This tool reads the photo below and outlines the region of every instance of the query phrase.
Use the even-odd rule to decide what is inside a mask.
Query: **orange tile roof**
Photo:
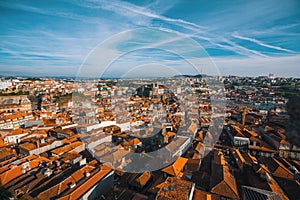
[[[123,146],[133,146],[137,145],[142,141],[140,139],[136,138],[133,139],[129,141],[125,141],[123,144]]]
[[[250,141],[255,141],[259,143],[260,144],[262,145],[260,146],[255,146],[251,145],[250,144],[249,149],[258,150],[259,150],[272,153],[276,153],[277,151],[273,149],[270,145],[262,140],[259,139],[254,137],[250,137]]]
[[[194,187],[194,183],[187,181],[181,179],[177,177],[168,177],[166,181],[162,184],[160,189],[157,194],[156,199],[157,200],[173,200],[178,199],[182,200],[189,199],[192,188]]]
[[[294,178],[294,174],[288,169],[278,160],[275,158],[261,158],[261,161],[265,164],[266,164],[268,168],[273,175],[277,177],[281,177],[287,179],[293,180]]]
[[[29,151],[37,148],[37,146],[35,144],[27,142],[27,143],[21,144],[18,146]]]
[[[276,153],[277,151],[273,149],[263,146],[262,147],[256,146],[249,146],[249,149],[258,150],[271,153]]]
[[[249,152],[248,155],[250,157],[253,162],[257,162],[257,161],[256,157],[252,156]]]
[[[192,122],[188,129],[190,131],[193,133],[197,130],[198,126],[196,123]]]
[[[16,129],[12,131],[9,135],[17,135],[25,133],[28,133],[30,131],[26,129],[18,128],[20,129]]]
[[[67,138],[63,140],[64,144],[69,144],[78,140],[79,137],[80,139],[80,135],[78,134],[76,135],[74,135],[67,139]]]
[[[136,138],[135,138],[132,140],[132,144],[135,145],[139,144],[141,141],[140,139]]]
[[[284,144],[289,145],[291,144],[287,141],[283,139],[283,140],[280,141],[280,144]]]
[[[75,183],[78,183],[83,177],[84,179],[84,175],[81,170],[79,170],[77,171],[72,174],[72,178],[74,179]]]
[[[176,135],[176,133],[170,131],[163,134],[165,136],[171,137],[175,137]]]
[[[245,136],[242,132],[241,128],[235,125],[232,125],[232,126],[237,133],[238,136],[245,137]]]
[[[215,150],[214,153],[214,162],[221,165],[226,165],[227,163],[224,157],[224,155],[221,151]]]
[[[187,162],[188,160],[187,158],[179,157],[173,164],[161,170],[164,172],[173,176],[178,176]]]
[[[0,174],[1,174],[6,171],[10,169],[10,167],[6,162],[6,165],[4,165],[1,167],[0,168]],[[0,181],[1,181],[1,180],[0,179]]]
[[[32,169],[38,167],[41,161],[50,162],[50,160],[44,157],[39,157],[29,162],[29,164],[31,168]]]
[[[53,150],[51,152],[57,155],[61,155],[62,154],[72,150],[79,146],[83,145],[83,142],[79,141],[75,141],[77,142],[74,142],[66,146],[61,147]]]
[[[220,199],[217,196],[217,195],[206,192],[195,188],[193,198],[193,200],[207,200]]]
[[[236,160],[237,164],[239,168],[243,168],[245,161],[244,157],[242,155],[238,149],[233,149],[232,152],[233,156]]]
[[[68,152],[62,155],[62,157],[61,157],[64,162],[69,162],[78,158],[82,156],[78,153],[74,151],[69,151],[71,152]]]
[[[94,175],[87,180],[82,184],[77,187],[71,193],[64,196],[60,198],[57,199],[60,200],[73,200],[78,199],[83,195],[91,188],[102,179],[109,174],[112,170],[110,167],[104,164],[105,165],[102,165],[99,171]]]
[[[10,170],[6,171],[0,175],[0,181],[1,185],[4,185],[8,183],[12,180],[22,175],[24,171],[22,170],[24,170],[22,165],[17,165],[19,166],[13,166]],[[50,161],[46,158],[43,157],[39,157],[31,161],[29,161],[29,163],[30,169],[34,169],[34,168],[38,167],[41,161],[49,162]]]
[[[94,159],[95,160],[93,160],[88,163],[89,165],[93,166],[98,164],[98,161]]]
[[[150,172],[148,172],[146,171],[137,178],[131,182],[131,185],[136,186],[139,188],[143,188],[146,184],[151,178],[151,176]]]
[[[246,129],[244,130],[250,134],[250,135],[254,137],[258,137],[260,134],[256,132],[251,130]]]
[[[36,159],[37,158],[39,157],[35,155],[30,155],[26,157],[19,159],[22,161],[20,162],[25,162]]]
[[[22,175],[23,174],[22,169],[24,167],[20,166],[16,166],[0,175],[0,181],[1,185],[5,185],[6,184],[12,180]]]
[[[237,199],[239,198],[239,194],[238,194],[236,181],[232,174],[229,172],[229,168],[227,165],[223,165],[213,164],[212,167],[212,173],[211,192],[213,193],[228,197],[235,199]]]
[[[195,149],[199,154],[202,147],[203,144],[200,142],[198,142],[195,148]]]
[[[267,183],[269,186],[271,190],[272,191],[276,193],[284,200],[288,200],[289,198],[287,197],[282,189],[275,180],[272,176],[269,170],[264,164],[260,164],[259,167],[260,167],[257,171],[257,173],[261,174],[265,174],[269,177],[270,181],[267,181]]]
[[[23,133],[23,129],[19,128],[14,130],[10,133],[13,135],[23,134],[21,133]]]
[[[47,131],[45,130],[36,130],[31,133],[33,134],[38,134],[47,135]]]
[[[200,159],[200,155],[198,153],[194,153],[192,158],[195,159]]]
[[[0,138],[0,147],[5,147],[7,145],[4,143],[4,139],[2,138]]]
[[[126,140],[123,144],[123,146],[130,146],[130,143],[127,141]]]
[[[3,172],[2,167],[10,167],[10,163],[11,163],[16,160],[17,160],[16,154],[15,156],[11,158],[4,161],[0,162],[0,167],[1,165],[0,170],[0,174]]]
[[[67,191],[70,189],[69,186],[78,183],[81,179],[85,177],[85,174],[83,173],[89,172],[95,169],[94,167],[87,165],[82,168],[76,171],[68,177],[59,183],[48,189],[39,194],[38,197],[40,199],[50,199],[57,196],[62,194],[62,193]]]

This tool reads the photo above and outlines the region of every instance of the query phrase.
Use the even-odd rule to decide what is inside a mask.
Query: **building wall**
[[[0,105],[0,111],[3,112],[10,112],[15,111],[15,112],[19,110],[20,111],[30,111],[32,110],[31,103],[27,102],[29,103],[15,104],[4,104]]]
[[[130,122],[126,122],[124,123],[120,123],[116,125],[119,126],[121,129],[121,131],[126,131],[130,130]]]
[[[52,144],[44,146],[38,149],[36,149],[29,151],[29,155],[38,155],[44,152],[51,150],[55,148],[63,145],[63,142],[61,141],[56,141],[52,143]]]
[[[73,149],[73,151],[74,151],[78,153],[79,153],[85,150],[85,145],[83,142],[83,144]]]
[[[5,89],[12,86],[13,84],[13,82],[9,81],[1,81],[0,84],[0,89]]]
[[[8,136],[6,136],[4,140],[6,143],[9,142],[18,143],[21,137],[28,135],[28,133],[23,133],[23,134]]]
[[[96,141],[92,142],[88,144],[88,148],[91,150],[95,149],[93,148],[103,143],[107,142],[111,142],[112,140],[112,136],[110,135],[107,136],[102,138]]]
[[[234,145],[238,146],[249,145],[250,143],[249,138],[235,137],[234,138]]]

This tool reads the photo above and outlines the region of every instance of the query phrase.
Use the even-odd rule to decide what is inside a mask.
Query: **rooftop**
[[[190,199],[188,198],[194,194],[190,193],[193,191],[194,187],[194,183],[187,181],[181,180],[180,178],[176,177],[168,177],[166,181],[162,184],[162,186],[158,192],[156,198],[156,200],[173,200],[178,199],[185,200]]]
[[[187,158],[179,157],[173,164],[169,166],[164,168],[163,170],[162,168],[162,171],[170,175],[175,176],[179,176],[180,174],[180,173],[186,164],[188,160]]]

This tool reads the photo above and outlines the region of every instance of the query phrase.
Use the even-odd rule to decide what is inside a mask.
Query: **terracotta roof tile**
[[[25,149],[29,151],[37,148],[37,146],[35,144],[27,142],[28,143],[20,144],[19,147]]]
[[[271,173],[275,176],[284,178],[293,180],[292,179],[294,178],[294,174],[288,169],[278,160],[275,158],[271,158],[263,157],[259,159],[267,166]]]
[[[193,200],[218,200],[221,198],[218,195],[209,193],[195,188],[193,198]]]
[[[164,172],[170,175],[174,176],[178,176],[187,162],[188,160],[188,159],[181,157],[179,157],[173,164],[161,170]]]
[[[191,182],[183,180],[177,177],[168,177],[166,181],[162,184],[162,186],[157,194],[156,199],[157,200],[168,200],[183,199],[181,200],[188,199],[192,195],[191,192],[192,188],[194,188],[194,184]]]
[[[224,165],[212,164],[212,168],[211,187],[211,192],[220,195],[225,196],[230,198],[237,199],[239,198],[239,195],[237,189],[236,181],[232,174],[229,171],[229,167],[226,165]]]
[[[146,171],[131,182],[131,185],[135,186],[139,188],[143,188],[148,182],[151,178],[151,173]]]
[[[106,165],[103,165],[98,172],[77,187],[69,194],[65,195],[65,197],[58,198],[59,200],[66,199],[78,199],[84,194],[98,182],[106,176],[113,170]]]
[[[21,165],[17,165],[19,166],[13,166],[10,170],[6,171],[0,175],[0,179],[1,185],[5,185],[6,184],[12,180],[22,175],[23,173],[24,172],[29,170],[27,169],[23,169],[23,166]],[[50,161],[46,158],[42,157],[39,157],[31,161],[29,161],[30,170],[38,167],[41,161],[49,162]]]

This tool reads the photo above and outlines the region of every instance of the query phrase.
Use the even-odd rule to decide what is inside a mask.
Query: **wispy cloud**
[[[267,75],[270,73],[275,73],[276,76],[295,77],[300,77],[300,73],[299,66],[300,55],[296,55],[292,56],[286,56],[280,57],[264,58],[258,57],[253,59],[253,58],[220,57],[212,58],[218,68],[220,69],[222,75],[231,75],[252,76],[256,76]]]
[[[99,8],[111,11],[119,15],[122,15],[128,18],[134,18],[134,20],[138,19],[140,16],[149,17],[147,18],[157,19],[182,27],[186,29],[192,30],[197,32],[201,32],[203,30],[207,29],[207,27],[198,25],[198,24],[190,22],[185,20],[166,17],[162,15],[160,15],[152,11],[145,7],[138,6],[134,4],[123,1],[116,1],[112,0],[112,1],[97,0],[95,1],[91,0],[91,1],[82,2],[78,3],[82,6],[84,6],[92,9]]]
[[[4,12],[0,12],[0,27],[1,31],[0,36],[1,41],[0,48],[0,67],[10,65],[17,67],[23,65],[32,66],[42,72],[39,66],[45,66],[45,71],[54,72],[50,66],[58,65],[62,68],[74,65],[78,67],[88,53],[98,44],[104,41],[111,36],[125,30],[143,27],[160,27],[162,31],[171,30],[179,36],[172,38],[166,38],[166,40],[144,45],[144,48],[157,48],[171,44],[188,55],[196,55],[195,50],[187,45],[180,44],[181,38],[192,38],[201,46],[214,56],[220,56],[225,59],[232,60],[231,56],[237,60],[241,59],[245,65],[244,58],[255,66],[256,62],[250,62],[250,60],[265,59],[264,64],[271,63],[274,57],[284,60],[284,56],[299,55],[300,47],[298,38],[300,29],[299,11],[295,9],[299,3],[293,0],[279,4],[268,1],[253,1],[245,3],[211,2],[204,3],[198,2],[188,3],[182,0],[172,1],[158,0],[151,2],[134,2],[114,0],[110,1],[100,0],[89,0],[85,1],[77,0],[46,1],[35,3],[30,1],[6,2],[1,2],[0,7]],[[174,65],[175,60],[171,60],[169,55],[148,54],[158,58],[157,62],[170,62]],[[136,38],[128,43],[124,42],[123,46],[137,45],[141,47],[142,38]],[[107,54],[107,58],[111,58],[109,54],[121,50],[114,46],[100,52]],[[131,58],[143,61],[142,56]],[[294,59],[288,59],[289,63],[295,61],[298,57]],[[294,68],[295,72],[300,69]],[[145,38],[156,36],[145,36]]]
[[[294,53],[296,52],[288,49],[282,48],[278,46],[275,46],[264,43],[256,39],[243,36],[241,36],[235,33],[236,34],[232,34],[233,37],[239,39],[249,41],[259,45],[265,47],[272,49],[273,49],[286,52],[290,53]]]
[[[167,17],[154,13],[154,12],[139,6],[134,5],[127,2],[115,1],[110,1],[109,6],[108,3],[104,1],[91,1],[101,8],[109,10],[121,15],[125,15],[127,17],[132,17],[132,13],[148,17],[154,19],[158,19],[176,25],[194,32],[191,34],[184,34],[188,37],[193,37],[201,40],[205,40],[218,47],[220,47],[230,51],[232,51],[238,54],[246,56],[253,56],[270,57],[265,54],[255,50],[239,45],[232,41],[228,38],[219,37],[214,34],[209,32],[209,28],[204,26],[199,25],[191,22],[180,19],[175,19]],[[261,47],[263,45],[270,48],[275,46],[268,45],[260,42]],[[227,45],[223,45],[222,42],[229,44]],[[135,15],[134,18],[138,18]],[[282,50],[286,50],[283,47]],[[95,5],[91,6],[94,7]]]
[[[235,51],[243,55],[245,55],[251,57],[253,55],[264,57],[271,57],[269,56],[264,54],[258,51],[247,48],[243,46],[239,45],[234,42],[231,41],[227,39],[223,39],[224,41],[225,42],[229,44],[237,50]]]

